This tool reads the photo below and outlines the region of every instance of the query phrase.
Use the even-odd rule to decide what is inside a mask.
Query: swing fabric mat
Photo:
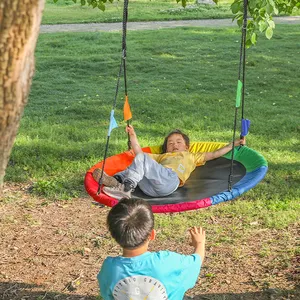
[[[227,189],[228,187],[228,177],[231,163],[230,160],[224,158],[220,158],[207,162],[204,166],[198,167],[194,170],[190,177],[186,182],[184,186],[179,188],[169,196],[157,198],[146,196],[138,187],[133,194],[133,198],[137,197],[145,200],[151,204],[170,204],[194,201],[196,199],[203,199],[219,193]],[[238,162],[234,162],[233,180],[233,184],[237,183],[246,174],[246,170],[244,166]]]

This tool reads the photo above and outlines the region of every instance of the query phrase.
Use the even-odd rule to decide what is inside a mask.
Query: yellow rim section
[[[193,153],[204,152],[212,152],[225,146],[228,143],[212,142],[192,142],[190,145],[189,151]],[[151,153],[156,154],[160,154],[161,152],[161,146],[151,146],[150,149],[151,149]]]

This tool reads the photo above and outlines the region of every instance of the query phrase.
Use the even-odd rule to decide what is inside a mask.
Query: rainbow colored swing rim
[[[201,199],[195,199],[194,201],[171,204],[152,205],[152,209],[154,213],[164,213],[185,211],[198,209],[207,207],[232,200],[238,197],[258,184],[266,175],[268,168],[267,162],[261,154],[254,150],[245,146],[234,148],[234,160],[242,164],[246,170],[245,176],[233,186],[231,191],[223,191],[210,197]],[[101,192],[98,196],[97,192],[98,188],[98,183],[93,179],[92,174],[93,170],[103,166],[103,160],[94,165],[91,169],[87,171],[84,182],[86,190],[91,197],[96,201],[107,206],[111,207],[117,204],[118,200],[114,199]],[[134,155],[132,151],[127,151],[107,158],[105,164],[105,172],[109,175],[113,175],[118,172],[123,170],[129,166],[134,158]],[[209,142],[192,142],[189,151],[194,153],[199,152],[207,152],[214,151],[226,145],[225,143]],[[147,153],[161,153],[161,146],[143,147],[143,151]],[[222,157],[227,159],[231,159],[231,151]]]

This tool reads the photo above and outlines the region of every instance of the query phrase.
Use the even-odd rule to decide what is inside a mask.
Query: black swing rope
[[[128,10],[128,0],[124,0],[123,18],[122,23],[122,54],[121,61],[119,69],[117,81],[115,95],[112,109],[114,110],[116,108],[117,98],[119,90],[120,80],[122,72],[123,70],[124,82],[125,97],[129,96],[128,95],[127,88],[126,63],[126,38],[127,32]],[[101,188],[103,184],[103,176],[105,164],[107,156],[108,149],[110,137],[108,134],[105,149],[101,174],[98,183],[97,195],[100,195],[101,191]],[[130,148],[130,144],[129,133],[128,136],[128,151]],[[129,119],[126,124],[129,125]]]
[[[247,26],[247,12],[248,0],[244,0],[243,3],[243,17],[242,34],[240,50],[239,72],[238,75],[238,82],[242,82],[241,99],[242,104],[241,117],[243,120],[244,116],[244,110],[245,88],[245,77],[246,55],[246,48]],[[232,147],[231,160],[230,173],[228,179],[228,190],[231,191],[232,189],[233,170],[234,154],[234,143],[236,135],[237,123],[238,107],[237,104],[235,109],[234,126],[233,132]],[[243,138],[242,136],[239,137]]]
[[[125,96],[125,100],[128,96],[127,83],[126,62],[126,59],[127,55],[126,51],[127,51],[126,39],[127,35],[127,31],[128,13],[128,0],[124,0],[123,20],[122,24],[123,26],[122,46],[122,53],[123,53],[122,57],[124,74],[124,84]],[[129,134],[128,132],[128,142],[127,140],[128,150],[132,149],[131,148],[131,146]],[[127,126],[131,125],[130,124],[130,122],[128,119],[127,121]]]

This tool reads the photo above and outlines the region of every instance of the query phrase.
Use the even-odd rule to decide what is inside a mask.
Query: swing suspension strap
[[[125,101],[129,100],[128,99],[127,81],[126,66],[126,54],[127,48],[126,41],[127,31],[128,11],[128,0],[124,0],[123,20],[122,24],[123,28],[122,45],[122,58],[124,73],[124,83],[125,97]],[[128,142],[127,140],[128,150],[132,149],[131,148],[130,137],[128,133]],[[127,121],[127,126],[131,125],[130,124],[130,122],[128,119]]]
[[[127,90],[126,64],[126,37],[127,31],[128,9],[128,0],[124,0],[123,20],[122,23],[122,54],[121,61],[119,69],[117,81],[115,95],[112,109],[110,119],[110,127],[112,123],[112,119],[114,119],[114,111],[116,106],[119,89],[120,84],[120,80],[122,72],[123,70],[124,78],[124,85],[125,95],[126,99],[128,97]],[[102,170],[100,178],[98,182],[97,196],[101,193],[101,189],[103,184],[103,175],[106,161],[109,143],[110,137],[110,132],[112,128],[110,128],[109,127],[109,132],[107,136],[106,144],[104,154]],[[128,151],[130,148],[130,144],[129,133],[128,136]],[[129,125],[129,121],[127,121],[127,125]]]
[[[231,191],[232,189],[233,170],[234,154],[234,142],[236,138],[237,123],[238,109],[242,103],[241,113],[242,121],[242,127],[248,124],[249,128],[249,120],[244,120],[244,111],[245,89],[245,76],[246,54],[246,48],[247,26],[247,12],[248,0],[243,0],[243,17],[242,34],[240,50],[240,57],[239,66],[238,81],[236,98],[236,102],[233,133],[232,145],[231,160],[230,172],[228,180],[228,190]],[[240,137],[243,138],[247,133],[247,129],[241,131],[242,132]]]

